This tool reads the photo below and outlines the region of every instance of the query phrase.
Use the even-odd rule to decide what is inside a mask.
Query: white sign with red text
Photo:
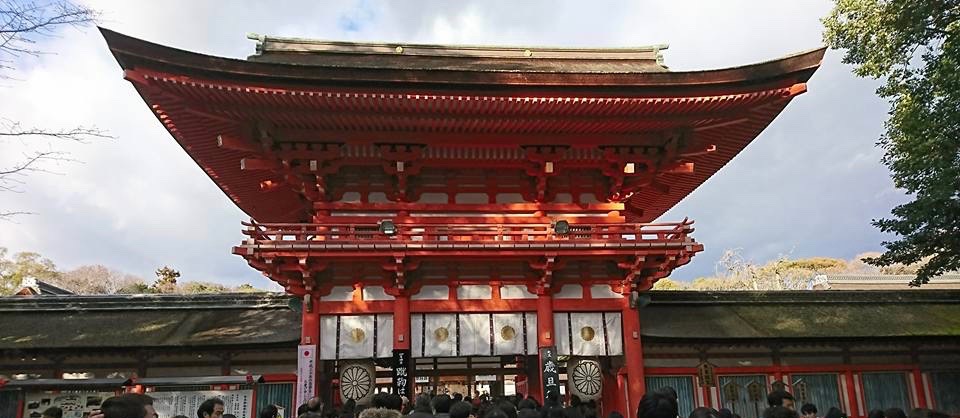
[[[305,403],[316,395],[316,391],[317,345],[299,345],[298,354],[297,389],[297,396],[294,406]]]

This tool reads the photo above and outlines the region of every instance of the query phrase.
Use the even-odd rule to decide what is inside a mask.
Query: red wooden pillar
[[[23,391],[22,391],[18,394],[16,418],[24,418],[23,415],[25,403],[25,395]]]
[[[911,372],[912,377],[916,388],[916,402],[918,408],[928,408],[926,398],[926,393],[923,382],[922,374],[919,368],[914,368]]]
[[[319,345],[319,336],[320,332],[319,327],[319,316],[318,309],[316,309],[318,302],[315,298],[310,297],[304,299],[304,303],[302,313],[301,344],[308,345]]]
[[[626,403],[629,397],[628,392],[627,372],[625,367],[621,367],[617,372],[617,402],[625,405],[622,415],[627,418],[640,418],[635,416],[637,408]]]
[[[859,399],[855,384],[855,379],[852,371],[848,371],[844,372],[844,378],[846,379],[847,395],[850,402],[850,411],[848,411],[848,416],[853,417],[858,417],[862,416],[859,410]]]
[[[542,388],[541,369],[538,355],[526,356],[526,365],[525,370],[527,371],[526,382],[527,394],[542,402],[544,395]]]
[[[320,338],[320,329],[319,302],[318,298],[311,296],[305,296],[303,301],[302,312],[301,345],[310,345],[314,346],[314,380],[312,383],[313,392],[311,397],[317,396],[318,378],[322,370],[319,352]],[[304,383],[301,376],[298,376],[298,383],[297,394],[303,393],[300,389]],[[297,399],[297,402],[303,403],[309,399]],[[298,349],[298,356],[301,355]]]
[[[394,367],[396,371],[403,367],[405,372],[401,374],[396,372],[393,377],[393,389],[413,401],[414,394],[416,369],[411,350],[412,345],[411,327],[410,296],[409,292],[400,290],[394,293],[393,333]],[[404,357],[400,357],[396,350],[404,350]],[[406,379],[406,384],[402,383],[402,379]],[[399,389],[402,384],[403,389]]]
[[[394,349],[411,349],[410,322],[410,296],[405,291],[394,296],[393,337],[394,338],[393,345]]]
[[[602,399],[601,405],[602,409],[602,416],[609,416],[610,412],[617,411],[625,416],[625,407],[619,386],[617,370],[610,370],[603,373]]]
[[[539,293],[537,301],[537,345],[538,349],[555,346],[553,303],[553,299],[549,289],[546,289]],[[543,370],[543,360],[538,353],[537,357],[538,361],[535,366],[537,370],[539,384],[535,387],[531,386],[530,391],[541,401],[541,405],[545,400]]]
[[[627,418],[634,418],[636,407],[645,391],[644,364],[640,334],[640,320],[638,311],[630,307],[629,297],[623,297],[622,302],[622,313],[623,335],[627,387],[625,400],[626,410],[623,415]]]

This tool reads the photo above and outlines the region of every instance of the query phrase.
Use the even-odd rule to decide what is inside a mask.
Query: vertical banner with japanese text
[[[413,378],[410,375],[410,349],[393,349],[393,393],[407,397],[407,399],[411,399],[410,389]]]
[[[316,396],[317,345],[299,345],[298,354],[297,385],[297,396],[294,405],[299,405],[304,403]]]
[[[560,395],[560,383],[558,367],[556,357],[556,348],[552,346],[550,347],[544,347],[540,348],[540,355],[542,376],[543,394],[546,399],[551,392],[556,394],[559,399]]]

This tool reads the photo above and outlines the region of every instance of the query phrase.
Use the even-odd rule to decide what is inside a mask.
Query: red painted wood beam
[[[411,307],[410,295],[406,292],[401,292],[395,296],[395,301],[393,301],[394,315],[393,327],[394,349],[403,349],[407,350],[411,349],[411,337],[410,333],[411,327],[410,321]]]
[[[909,372],[915,368],[916,364],[817,364],[813,365],[777,366],[715,367],[715,375],[738,374],[768,374],[773,375],[778,369],[787,373],[822,373],[863,372],[894,371],[900,371]],[[647,367],[644,372],[649,375],[697,375],[697,367]]]
[[[278,170],[281,166],[279,162],[275,160],[248,157],[240,160],[240,169],[245,171],[260,170]]]
[[[580,213],[597,212],[604,213],[623,210],[624,204],[619,202],[609,203],[578,204],[572,203],[518,203],[496,204],[434,204],[397,202],[393,203],[323,202],[313,202],[313,209],[320,210],[355,211],[362,212],[385,212],[406,211],[429,212],[441,212],[445,213],[458,212],[467,215],[475,212],[496,213],[530,213],[539,211],[550,212],[565,212]],[[665,223],[661,225],[675,225],[673,224]]]
[[[246,152],[257,153],[262,151],[261,147],[248,140],[226,135],[216,135],[217,147],[230,150]]]

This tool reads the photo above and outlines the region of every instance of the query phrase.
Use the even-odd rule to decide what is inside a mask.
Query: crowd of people
[[[395,394],[376,393],[368,405],[359,405],[351,399],[337,408],[322,402],[320,398],[314,398],[298,407],[295,415],[288,415],[282,418],[598,418],[599,408],[595,400],[583,401],[571,395],[566,403],[555,393],[549,393],[542,406],[534,397],[518,395],[494,398],[484,394],[475,398],[458,394],[420,395],[412,401]],[[153,405],[153,399],[146,394],[129,393],[106,399],[89,418],[193,418],[182,415],[171,417],[159,417]],[[806,403],[797,412],[794,397],[786,391],[777,390],[770,393],[767,398],[768,407],[763,411],[761,418],[849,418],[840,408],[831,407],[821,416],[816,405]],[[641,398],[636,411],[636,418],[680,418],[677,392],[673,388],[665,387],[647,393]],[[869,411],[868,418],[951,418],[948,414],[927,409],[914,409],[907,413],[899,408]],[[196,413],[196,418],[238,418],[225,412],[224,402],[216,397],[202,402]],[[701,407],[693,410],[687,418],[741,418],[738,414],[726,408],[720,409]],[[280,407],[268,404],[255,418],[281,418]],[[50,408],[43,413],[43,418],[62,418],[62,412],[57,408]],[[605,418],[623,418],[623,414],[614,410]]]
[[[486,418],[598,418],[599,409],[597,403],[593,400],[582,402],[574,396],[566,406],[561,403],[558,396],[549,396],[543,406],[534,398],[518,395],[494,398],[488,395],[483,395],[473,398],[456,393],[435,395],[421,394],[412,401],[395,394],[379,393],[374,395],[369,405],[360,406],[350,400],[339,408],[329,407],[316,398],[300,406],[297,411],[296,418]],[[277,418],[269,406],[256,418]]]

